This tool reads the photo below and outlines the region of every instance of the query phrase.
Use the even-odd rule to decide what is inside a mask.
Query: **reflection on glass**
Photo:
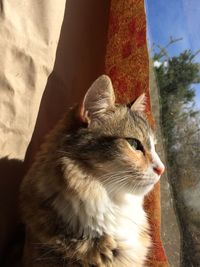
[[[200,72],[200,37],[199,33],[200,25],[200,4],[198,0],[168,0],[153,1],[147,0],[146,3],[149,34],[149,42],[151,61],[156,76],[157,84],[153,84],[152,86],[158,87],[160,103],[160,124],[167,162],[168,178],[171,186],[175,209],[178,217],[179,227],[181,238],[180,266],[188,267],[193,266],[195,267],[200,266],[200,179],[199,175],[200,161]],[[170,252],[167,248],[177,241],[176,236],[179,233],[174,233],[166,230],[172,222],[164,218],[166,224],[163,229],[168,235],[165,239],[166,248],[171,266],[179,266],[177,258],[170,258]],[[165,199],[162,206],[163,216],[167,216],[167,203],[171,200]],[[176,253],[180,253],[177,249]]]

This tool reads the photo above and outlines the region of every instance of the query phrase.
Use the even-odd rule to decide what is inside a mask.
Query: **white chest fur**
[[[117,205],[114,201],[106,204],[110,207],[108,213],[104,214],[104,220],[98,222],[97,220],[96,229],[113,236],[119,243],[122,248],[123,248],[124,254],[127,259],[132,259],[133,263],[134,262],[139,264],[134,266],[142,266],[147,254],[148,248],[150,244],[142,238],[143,233],[147,230],[147,222],[146,215],[143,209],[143,197],[139,196],[134,196],[130,194],[126,194],[119,199],[118,198]]]
[[[119,211],[116,218],[117,222],[116,231],[115,235],[117,240],[121,243],[124,249],[124,253],[128,259],[132,259],[136,266],[142,266],[146,259],[147,254],[150,243],[148,237],[144,238],[144,234],[147,230],[148,226],[147,222],[146,215],[143,209],[143,197],[135,196],[128,194],[126,194],[120,206]]]
[[[116,231],[116,235],[125,242],[128,246],[135,247],[136,243],[137,245],[139,241],[139,236],[140,232],[146,223],[146,218],[145,213],[142,206],[143,204],[143,197],[134,196],[130,194],[126,194],[119,208],[119,212],[117,214],[116,218],[117,224]]]
[[[84,199],[84,203],[80,206],[80,202],[78,198],[69,199],[68,197],[64,200],[62,197],[58,198],[54,203],[57,209],[57,210],[66,222],[70,220],[72,228],[77,218],[81,224],[79,225],[82,227],[81,232],[83,232],[87,235],[94,237],[97,233],[100,237],[104,233],[114,236],[124,242],[129,246],[134,247],[138,242],[140,231],[145,230],[144,228],[147,224],[146,214],[143,209],[143,197],[139,196],[134,196],[130,194],[126,194],[116,201],[111,201],[105,192],[102,193],[100,189],[98,196],[94,199],[90,198]],[[72,204],[66,206],[66,202]],[[71,207],[70,210],[67,208]]]
[[[73,164],[66,164],[66,174],[68,185],[68,187],[74,188],[77,193],[75,195],[71,196],[65,193],[56,200],[54,204],[56,206],[57,210],[66,222],[73,228],[78,220],[78,225],[83,229],[78,229],[87,236],[94,237],[97,235],[101,236],[105,233],[116,237],[122,240],[130,247],[134,247],[138,242],[140,233],[147,224],[146,216],[143,207],[143,196],[137,196],[127,193],[121,194],[116,197],[110,196],[105,188],[95,179],[89,179],[89,177],[85,177],[79,169]],[[75,180],[74,177],[78,177]]]
[[[105,191],[98,190],[95,200],[90,194],[90,198],[85,198],[80,207],[80,203],[79,198],[57,198],[57,200],[54,204],[60,214],[72,230],[73,229],[77,220],[80,222],[78,232],[76,228],[73,233],[78,234],[79,231],[85,235],[91,238],[105,234],[113,236],[123,249],[125,257],[132,260],[134,262],[139,264],[134,266],[143,266],[143,262],[145,261],[150,242],[143,242],[143,238],[141,237],[141,233],[147,231],[147,221],[145,213],[143,209],[143,197],[139,196],[134,196],[130,194],[126,194],[116,201],[111,201]],[[71,204],[66,206],[66,201]]]

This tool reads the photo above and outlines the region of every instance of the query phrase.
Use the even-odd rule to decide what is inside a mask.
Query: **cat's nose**
[[[165,170],[165,166],[163,165],[161,166],[157,166],[153,168],[154,172],[159,175],[159,176],[163,174]]]

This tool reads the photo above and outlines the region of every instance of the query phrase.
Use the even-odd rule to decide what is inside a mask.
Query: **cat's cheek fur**
[[[140,151],[135,151],[129,146],[131,145],[128,145],[124,147],[122,151],[122,158],[124,158],[130,166],[131,167],[136,168],[141,170],[142,172],[146,170],[148,166],[148,162],[145,158],[142,152]]]

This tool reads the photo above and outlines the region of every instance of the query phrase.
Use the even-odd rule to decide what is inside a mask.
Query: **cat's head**
[[[160,176],[164,171],[164,166],[155,150],[155,141],[153,133],[149,126],[144,114],[145,104],[145,94],[141,95],[130,107],[115,104],[115,97],[111,81],[108,76],[103,75],[94,82],[85,95],[80,112],[80,117],[85,126],[78,129],[69,135],[69,137],[66,141],[68,149],[70,148],[70,157],[77,161],[84,167],[86,171],[90,172],[94,178],[99,180],[111,194],[117,194],[121,192],[126,192],[138,195],[145,194],[150,191],[155,183],[159,180]]]

